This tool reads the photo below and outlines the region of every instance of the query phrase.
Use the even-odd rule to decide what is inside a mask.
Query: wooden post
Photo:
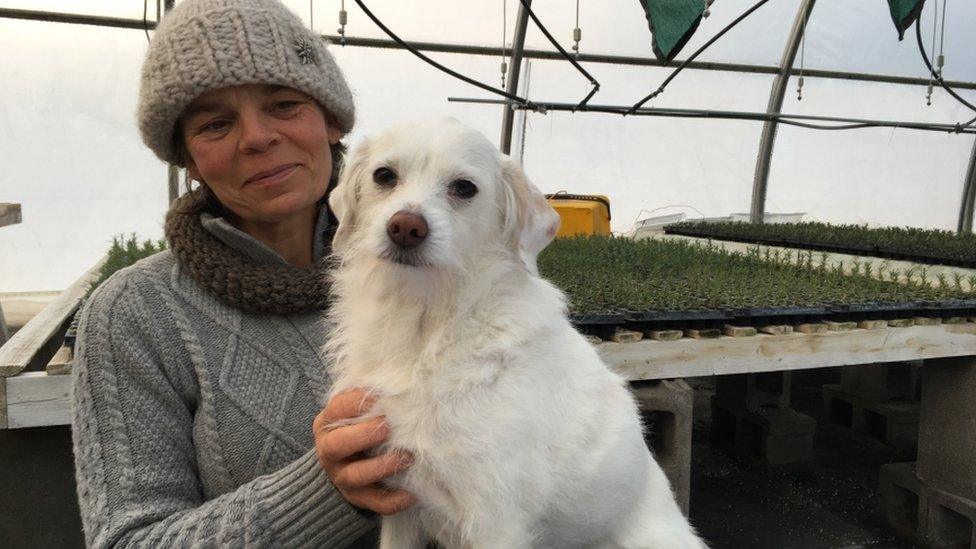
[[[0,377],[14,376],[26,370],[43,370],[48,362],[61,346],[63,336],[90,284],[97,279],[101,268],[107,257],[101,260],[37,314],[6,343],[0,349]]]
[[[22,219],[21,208],[21,204],[11,203],[0,203],[0,227],[21,223]],[[10,338],[9,330],[6,324],[2,306],[0,306],[0,347]]]

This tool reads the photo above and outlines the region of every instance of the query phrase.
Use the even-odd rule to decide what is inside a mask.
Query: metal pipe
[[[27,20],[34,21],[89,25],[94,26],[144,30],[144,28],[154,30],[157,22],[149,21],[144,22],[140,19],[131,19],[56,12],[5,8],[0,8],[0,18]]]
[[[506,90],[511,95],[516,95],[523,54],[528,18],[528,10],[531,6],[531,0],[523,0],[519,7],[513,43],[512,53],[509,70],[510,70]],[[509,104],[504,104],[503,113],[500,146],[501,153],[510,154],[514,116],[514,111]]]
[[[957,228],[957,232],[961,234],[966,234],[971,233],[973,228],[974,202],[976,202],[976,140],[974,140],[973,150],[971,156],[965,180],[962,201]]]
[[[167,173],[168,179],[168,195],[170,204],[174,202],[179,196],[179,168],[173,164],[169,164]],[[164,14],[169,12],[174,8],[175,0],[164,0]]]
[[[810,14],[816,0],[804,0],[797,13],[780,65],[780,70],[773,83],[767,110],[768,114],[777,114],[781,112],[782,105],[794,60]],[[756,166],[750,212],[750,218],[753,223],[763,223],[767,189],[772,153],[776,135],[777,122],[774,118],[764,123]]]
[[[140,20],[58,13],[43,11],[0,8],[0,18],[92,25],[142,30],[144,25]],[[809,69],[804,69],[804,77],[925,86],[929,83],[929,79],[902,76]],[[421,51],[486,56],[498,56],[498,47],[409,41],[410,45]],[[688,65],[687,69],[776,75],[780,73],[780,68],[775,66],[694,61]],[[577,58],[580,63],[597,63],[630,66],[663,67],[663,63],[652,57],[643,57],[580,53]],[[345,37],[345,46],[367,47],[386,49],[402,49],[395,41],[385,39]],[[554,51],[523,49],[523,58],[546,60],[563,60],[562,55]],[[949,86],[958,89],[976,90],[976,82],[946,81]],[[335,35],[322,35],[329,41],[338,43],[342,37]],[[153,30],[157,24],[153,21],[148,21],[148,29]],[[790,76],[799,75],[799,69],[790,69]],[[681,63],[680,59],[671,63]]]
[[[810,69],[804,69],[803,73],[804,77],[925,86],[929,84],[929,79],[903,76]],[[687,65],[687,69],[775,75],[780,73],[780,67],[761,65],[694,61]],[[620,56],[616,55],[579,53],[577,60],[582,63],[597,63],[629,66],[666,67],[664,63],[652,57]],[[483,46],[407,41],[410,45],[421,51],[472,55],[497,56],[497,49]],[[351,46],[387,49],[402,49],[394,41],[382,39],[346,37],[346,45]],[[543,50],[523,49],[523,58],[563,61],[563,57],[558,52]],[[953,88],[976,90],[976,82],[946,81]],[[337,35],[322,35],[326,39],[337,44],[341,37]],[[790,76],[798,76],[800,70],[790,68]],[[674,59],[668,66],[683,62]]]
[[[762,121],[778,121],[785,124],[800,121],[823,122],[832,122],[867,127],[889,127],[976,135],[976,128],[963,128],[955,123],[936,123],[848,118],[811,115],[778,114],[744,111],[708,110],[689,108],[680,109],[670,108],[655,108],[641,107],[633,115],[687,118],[701,118]],[[624,105],[588,105],[580,110],[576,103],[554,103],[533,101],[529,107],[513,105],[513,109],[520,110],[587,112],[625,115],[632,107]],[[449,102],[480,104],[507,104],[506,100],[498,99],[466,98],[448,97]]]

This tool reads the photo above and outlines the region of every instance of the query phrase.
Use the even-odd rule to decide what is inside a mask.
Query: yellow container
[[[561,219],[561,225],[556,237],[567,237],[581,234],[586,235],[610,235],[610,210],[609,199],[603,195],[580,195],[561,193],[546,195],[548,202],[557,212]]]

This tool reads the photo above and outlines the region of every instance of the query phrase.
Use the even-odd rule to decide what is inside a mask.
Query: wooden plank
[[[683,338],[675,341],[644,340],[633,343],[604,342],[596,345],[597,352],[610,367],[630,380],[663,379],[817,368],[976,355],[976,323],[867,330],[836,331],[814,334],[757,335],[753,337],[722,337],[714,339]],[[69,424],[71,417],[71,376],[50,376],[43,372],[24,372],[19,375],[0,379],[0,403],[3,397],[2,387],[6,381],[7,407],[0,407],[0,429],[6,408],[8,428]]]
[[[46,366],[46,372],[50,375],[67,375],[71,373],[71,370],[73,358],[73,351],[71,347],[66,346],[62,346]]]
[[[2,306],[0,303],[0,347],[10,338],[8,326],[6,322],[5,317]]]
[[[0,227],[21,223],[22,222],[21,205],[16,203],[0,203]]]
[[[723,330],[724,335],[731,337],[751,337],[757,335],[757,330],[753,327],[733,326],[735,325],[725,324]]]
[[[685,336],[697,339],[714,338],[722,337],[722,330],[715,328],[708,328],[706,329],[689,329],[685,330]]]
[[[50,376],[45,372],[25,372],[17,376],[5,378],[7,393],[7,401],[6,405],[7,423],[6,428],[11,429],[55,425],[63,425],[70,424],[72,411],[72,376]]]
[[[816,334],[795,333],[782,335],[759,335],[752,337],[705,339],[684,338],[676,341],[644,341],[627,344],[605,342],[597,347],[598,353],[608,365],[631,380],[661,379],[817,368],[976,355],[976,324],[965,324],[825,332]]]
[[[0,377],[13,376],[25,370],[42,370],[61,345],[61,339],[91,282],[97,278],[98,272],[105,260],[104,257],[43,309],[0,348]]]
[[[888,327],[888,320],[863,320],[858,323],[858,328],[868,330],[872,330],[883,329]]]
[[[916,326],[929,326],[942,324],[942,319],[938,317],[917,317],[913,319]]]
[[[828,331],[828,325],[823,323],[806,323],[795,326],[795,331],[808,334],[815,333],[822,333]]]
[[[640,341],[644,337],[642,332],[618,328],[612,336],[612,341],[619,343],[631,343]]]
[[[684,333],[680,330],[659,330],[655,331],[651,331],[650,334],[651,339],[662,341],[671,341],[679,339],[683,337]]]

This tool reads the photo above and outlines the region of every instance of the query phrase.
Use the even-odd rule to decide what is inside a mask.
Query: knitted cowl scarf
[[[202,225],[199,212],[189,213],[187,208],[199,199],[194,191],[175,200],[166,216],[164,231],[175,259],[199,285],[229,306],[248,312],[279,314],[291,314],[327,309],[329,290],[326,274],[326,258],[307,267],[257,264],[242,256],[206,230]]]

